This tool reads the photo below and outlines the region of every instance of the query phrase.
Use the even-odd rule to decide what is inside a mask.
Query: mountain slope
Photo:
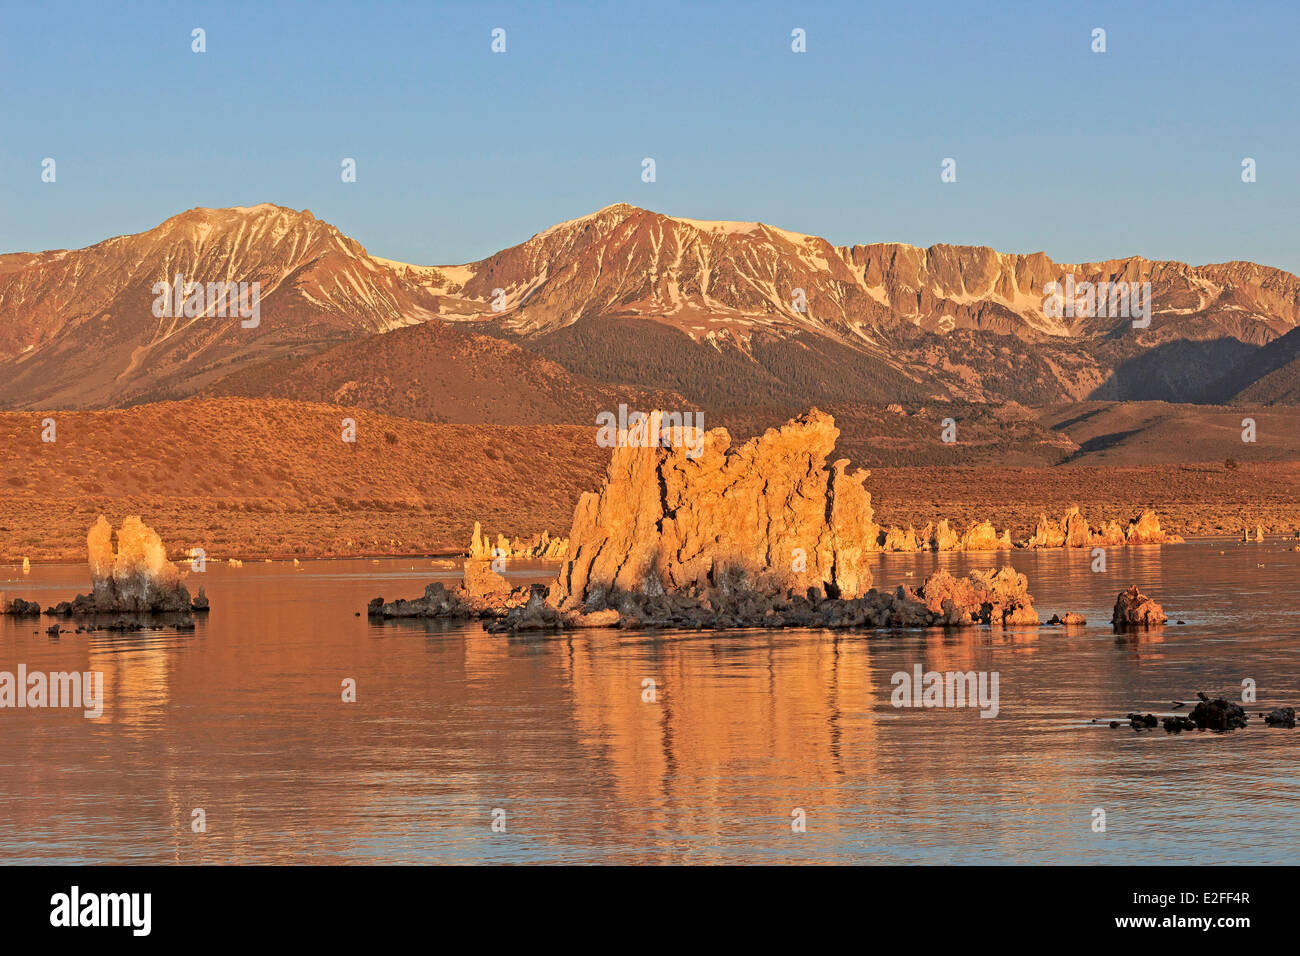
[[[1281,366],[1269,366],[1269,346],[1300,323],[1300,278],[1246,261],[1200,266],[1131,257],[1087,264],[1055,263],[1043,253],[1016,256],[981,247],[938,245],[926,249],[895,243],[844,246],[759,223],[697,221],[618,204],[549,229],[475,263],[426,268],[382,259],[308,213],[265,205],[185,212],[142,234],[113,238],[83,250],[0,255],[0,407],[112,407],[218,390],[275,387],[275,377],[248,371],[262,365],[283,372],[313,354],[439,318],[470,334],[490,332],[592,380],[646,388],[668,387],[701,404],[852,402],[936,399],[1040,404],[1088,398],[1223,402]],[[260,282],[260,321],[251,329],[236,317],[202,314],[156,317],[154,285],[180,275],[193,282]],[[1074,281],[1151,283],[1151,326],[1135,330],[1128,317],[1103,315],[1079,293],[1073,315],[1054,316],[1045,307],[1045,287],[1071,276]],[[373,340],[332,371],[316,365],[296,380],[327,391],[383,373],[379,365],[355,376],[342,366],[361,361]],[[408,403],[436,419],[454,395],[434,390]],[[372,401],[389,402],[399,386],[375,380]],[[557,414],[563,400],[538,399]]]
[[[597,412],[616,411],[621,402],[637,410],[686,407],[683,397],[663,389],[613,386],[589,380],[514,344],[435,321],[348,341],[305,357],[289,356],[241,369],[205,390],[204,395],[284,398],[357,407],[423,421],[474,424],[595,424]]]
[[[576,371],[633,382],[638,371],[609,364],[598,370],[585,347],[593,341],[616,336],[625,352],[637,352],[654,367],[671,366],[685,349],[680,337],[711,347],[732,393],[750,381],[758,391],[791,385],[757,354],[777,342],[819,342],[822,349],[850,350],[859,371],[892,399],[927,394],[974,400],[1015,400],[1031,403],[1087,398],[1197,400],[1228,362],[1239,362],[1300,322],[1300,279],[1283,271],[1242,262],[1197,267],[1134,257],[1087,264],[1055,263],[1044,254],[1008,255],[987,248],[938,245],[925,249],[894,243],[835,247],[823,239],[756,223],[706,222],[665,216],[621,203],[555,227],[486,259],[458,267],[459,294],[472,316]],[[1128,316],[1108,316],[1079,291],[1068,316],[1054,317],[1045,310],[1045,289],[1069,276],[1074,283],[1151,283],[1151,326],[1135,330]],[[1183,343],[1205,343],[1170,353],[1176,365],[1153,377],[1141,357]],[[855,375],[843,376],[827,375],[846,401],[858,387]],[[715,388],[686,394],[708,401]],[[810,401],[827,400],[814,389],[802,394]]]
[[[1300,329],[1297,329],[1263,347],[1248,374],[1239,377],[1233,381],[1234,386],[1243,380],[1251,382],[1232,395],[1233,403],[1262,404],[1300,404]]]
[[[114,238],[82,250],[0,256],[0,403],[10,407],[81,407],[123,404],[149,397],[190,394],[236,367],[307,345],[318,345],[427,320],[440,311],[436,271],[412,282],[312,214],[265,205],[221,210],[197,209],[183,213],[142,234]],[[178,274],[187,282],[260,282],[259,322],[248,328],[240,316],[217,315],[218,307],[204,302],[206,315],[155,317],[155,282],[173,282]]]

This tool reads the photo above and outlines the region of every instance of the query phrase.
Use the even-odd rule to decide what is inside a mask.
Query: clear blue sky
[[[474,260],[559,222],[619,201],[692,218],[760,220],[844,243],[880,241],[975,244],[1075,261],[1135,254],[1200,263],[1244,258],[1300,272],[1299,4],[1294,3],[869,3],[865,2],[423,3],[7,3],[0,10],[0,252],[79,246],[145,229],[186,208],[271,203],[312,210],[378,255],[430,265]],[[357,158],[358,183],[339,182],[343,157]],[[1258,182],[1241,183],[1242,157],[1258,160]],[[1090,52],[1092,28],[1107,29],[1107,53]],[[641,159],[656,158],[658,182],[641,183]],[[957,183],[939,182],[944,157],[957,159]],[[207,53],[190,52],[193,27],[207,29]],[[57,183],[40,182],[41,160],[57,159]],[[507,53],[490,52],[492,28],[507,30]],[[791,53],[790,32],[807,30],[807,53]]]

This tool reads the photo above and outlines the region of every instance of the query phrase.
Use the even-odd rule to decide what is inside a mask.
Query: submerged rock
[[[1295,728],[1296,724],[1296,712],[1294,708],[1290,707],[1273,709],[1268,714],[1264,716],[1265,724],[1271,726],[1290,728]]]
[[[1063,616],[1054,615],[1047,623],[1049,625],[1082,626],[1086,625],[1086,619],[1082,614],[1075,612],[1068,612]]]
[[[1116,629],[1123,629],[1149,627],[1164,624],[1168,619],[1161,606],[1140,591],[1135,584],[1118,594],[1113,612],[1112,623]]]
[[[1198,694],[1201,699],[1188,716],[1198,729],[1205,729],[1223,732],[1246,727],[1248,720],[1246,713],[1241,705],[1229,701],[1223,698],[1209,699],[1204,693]]]
[[[1132,728],[1136,731],[1155,728],[1159,723],[1159,719],[1153,714],[1130,713],[1126,715]]]

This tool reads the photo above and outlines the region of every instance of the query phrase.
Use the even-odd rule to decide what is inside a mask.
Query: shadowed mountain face
[[[382,408],[419,408],[427,419],[526,421],[532,413],[567,416],[565,390],[581,392],[598,382],[679,392],[690,403],[715,405],[946,400],[1043,404],[1087,398],[1227,402],[1270,374],[1251,402],[1296,401],[1291,350],[1273,345],[1300,323],[1300,280],[1287,272],[1242,262],[1196,267],[1135,257],[1081,265],[1055,264],[1045,254],[1011,255],[981,247],[935,246],[925,249],[894,243],[847,246],[761,224],[687,220],[620,204],[556,226],[476,263],[423,268],[380,259],[311,214],[269,205],[186,212],[145,233],[111,239],[83,250],[0,255],[0,405],[13,408],[108,407],[197,394],[280,394],[293,383],[320,401],[368,394]],[[261,311],[255,326],[216,311],[210,301],[158,317],[156,282],[258,282]],[[474,355],[491,360],[518,397],[454,403],[451,385],[432,387],[440,370],[450,383]],[[1151,283],[1151,325],[1135,329],[1129,317],[1089,302],[1084,283]],[[425,340],[385,337],[436,318],[457,326]],[[1078,287],[1063,310],[1047,309],[1046,288],[1067,278]],[[506,352],[479,339],[486,333],[522,348]],[[407,341],[431,366],[408,368]],[[533,352],[592,382],[537,364]],[[401,398],[399,380],[414,377],[414,393]]]

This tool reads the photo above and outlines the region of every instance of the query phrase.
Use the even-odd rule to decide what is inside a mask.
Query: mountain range
[[[555,226],[477,262],[450,266],[418,266],[380,258],[310,213],[266,205],[188,210],[143,233],[112,238],[83,249],[0,255],[0,408],[109,408],[197,396],[283,397],[361,407],[428,421],[475,423],[584,423],[620,402],[730,409],[842,404],[956,402],[1043,406],[1090,400],[1263,405],[1300,402],[1300,278],[1250,261],[1197,266],[1129,257],[1084,264],[1054,263],[1046,254],[1006,254],[985,247],[884,243],[844,246],[760,223],[691,221],[621,203]],[[254,328],[218,314],[155,315],[158,282],[259,282],[260,316]],[[1045,288],[1070,276],[1076,283],[1150,283],[1152,311],[1149,327],[1082,307],[1057,318],[1045,306]]]

